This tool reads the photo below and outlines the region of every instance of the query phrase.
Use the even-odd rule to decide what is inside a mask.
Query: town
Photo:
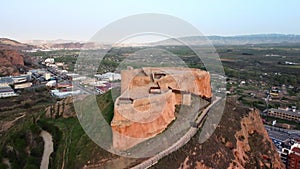
[[[26,74],[22,74],[18,76],[14,76],[0,77],[0,97],[10,97],[17,96],[22,93],[21,90],[26,89],[44,87],[48,87],[52,96],[58,98],[66,98],[66,97],[78,94],[102,94],[115,87],[120,85],[121,75],[117,73],[108,72],[103,74],[95,74],[92,78],[69,72],[63,68],[65,67],[64,63],[59,62],[55,62],[55,58],[48,58],[41,62],[42,69],[33,69],[29,70]],[[74,89],[73,85],[76,85],[76,90]]]

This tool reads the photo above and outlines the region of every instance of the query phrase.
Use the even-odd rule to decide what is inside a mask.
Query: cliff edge
[[[236,101],[230,99],[226,104],[222,118],[216,129],[210,138],[201,144],[198,142],[199,138],[200,132],[194,137],[184,146],[182,148],[159,161],[156,165],[151,167],[160,169],[175,168],[188,169],[192,168],[207,169],[237,169],[260,168],[265,168],[280,169],[285,168],[280,159],[275,147],[269,137],[265,129],[259,114],[258,110],[249,110],[248,108],[240,107]]]
[[[146,67],[139,69],[121,70],[122,81],[121,82],[121,95],[116,99],[114,107],[114,116],[111,123],[113,134],[113,147],[119,150],[125,150],[130,148],[141,142],[153,137],[164,131],[167,127],[175,118],[175,105],[185,105],[190,106],[192,96],[194,96],[210,101],[212,96],[210,82],[210,74],[207,72],[199,69],[168,67],[156,68],[150,67]]]

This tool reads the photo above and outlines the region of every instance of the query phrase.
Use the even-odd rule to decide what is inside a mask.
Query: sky
[[[28,0],[24,1],[20,0],[2,0],[0,3],[0,37],[4,37],[22,41],[35,39],[44,40],[51,40],[62,39],[82,41],[87,41],[100,29],[113,22],[124,17],[136,14],[147,13],[155,13],[166,14],[174,16],[189,22],[205,35],[219,35],[223,36],[253,34],[265,34],[269,33],[292,34],[300,34],[300,12],[299,8],[300,4],[300,0],[228,0],[224,1],[218,0],[186,0],[182,1],[172,0],[153,0],[149,1],[139,0],[109,0],[105,1],[99,0],[86,0],[82,1],[70,0]]]

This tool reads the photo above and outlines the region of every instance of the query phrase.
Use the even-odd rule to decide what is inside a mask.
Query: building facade
[[[14,90],[9,86],[1,86],[0,89],[0,98],[9,97],[18,95],[14,92]]]
[[[270,116],[282,119],[293,121],[300,122],[300,112],[295,111],[295,112],[290,110],[276,109],[272,108],[267,111],[267,115]]]
[[[288,165],[287,165],[288,167],[286,168],[293,169],[300,169],[300,148],[298,147],[293,147],[290,152],[288,158]]]

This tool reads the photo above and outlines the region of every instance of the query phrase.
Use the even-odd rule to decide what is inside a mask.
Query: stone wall
[[[212,96],[210,82],[210,76],[208,72],[197,69],[183,68],[155,68],[147,67],[140,69],[134,69],[121,71],[122,80],[121,83],[121,96],[116,100],[114,110],[114,116],[111,124],[113,131],[113,145],[115,149],[124,150],[128,149],[135,145],[164,131],[167,127],[175,118],[175,105],[181,104],[190,105],[191,94],[210,99]],[[151,94],[149,91],[151,87],[159,87],[162,93]],[[123,102],[121,105],[120,98],[133,100],[132,103],[128,102]]]

